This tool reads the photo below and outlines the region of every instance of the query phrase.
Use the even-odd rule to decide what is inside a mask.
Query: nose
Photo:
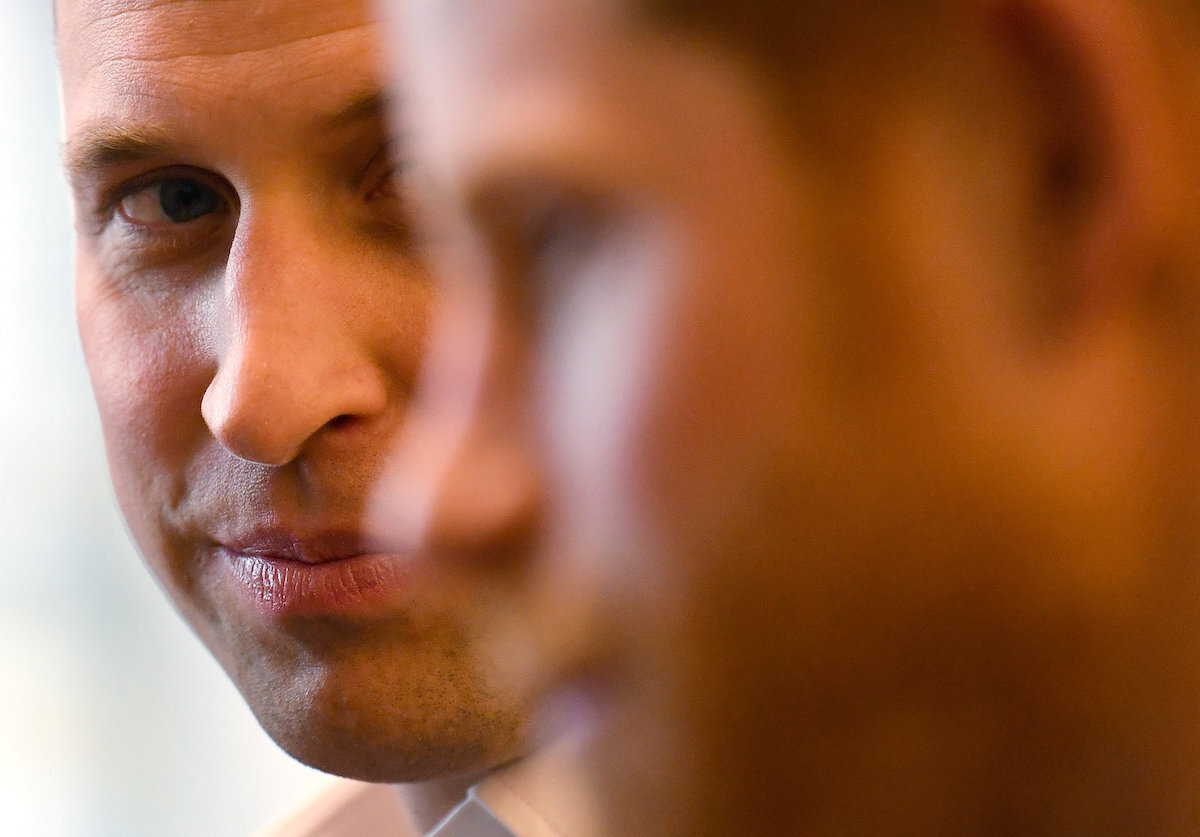
[[[275,467],[293,461],[319,433],[335,433],[385,413],[390,393],[389,375],[378,353],[381,330],[389,325],[380,305],[406,311],[404,299],[377,299],[378,280],[351,246],[341,246],[330,232],[294,213],[277,212],[243,216],[231,248],[221,298],[212,300],[218,356],[217,372],[203,396],[201,411],[209,430],[224,447],[242,459]],[[396,295],[395,282],[387,290]]]
[[[439,300],[420,380],[408,418],[408,429],[375,504],[390,531],[400,530],[411,544],[433,554],[472,561],[483,559],[492,569],[527,554],[542,522],[545,497],[543,475],[536,445],[528,365],[520,330],[510,327],[509,320],[485,292],[445,285],[439,288]]]

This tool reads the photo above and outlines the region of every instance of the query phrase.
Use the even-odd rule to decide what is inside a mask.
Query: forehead
[[[331,79],[351,73],[374,74],[377,70],[371,21],[365,0],[57,0],[57,21],[59,56],[68,121],[88,110],[111,110],[114,102],[153,108],[168,108],[175,103],[198,103],[210,100],[271,102],[288,93],[293,97],[318,93]]]

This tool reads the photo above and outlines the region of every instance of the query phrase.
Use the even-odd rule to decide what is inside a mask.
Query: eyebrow
[[[364,120],[386,120],[393,105],[393,98],[384,89],[376,88],[364,93],[331,115],[320,119],[318,125],[327,131],[345,127]]]
[[[97,172],[124,164],[166,155],[175,146],[165,130],[150,125],[132,126],[109,120],[103,120],[84,127],[64,144],[63,153],[64,168],[68,182],[73,185]]]
[[[63,145],[63,164],[68,182],[74,185],[102,171],[130,163],[169,156],[179,148],[170,132],[158,126],[131,124],[111,119],[101,119],[82,128]],[[386,120],[393,100],[384,89],[374,88],[352,99],[349,103],[329,115],[319,117],[314,124],[319,131],[335,131],[365,120]]]

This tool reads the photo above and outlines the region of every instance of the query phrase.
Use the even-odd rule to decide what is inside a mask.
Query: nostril
[[[342,414],[334,417],[327,422],[328,427],[336,430],[346,428],[355,422],[356,417],[349,414]]]

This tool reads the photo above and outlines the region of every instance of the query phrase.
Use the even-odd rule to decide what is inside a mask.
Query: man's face
[[[361,516],[380,458],[401,427],[422,350],[430,289],[414,253],[402,153],[389,142],[372,21],[355,0],[60,0],[57,12],[66,119],[66,157],[76,208],[78,316],[119,503],[145,558],[172,600],[233,678],[268,732],[299,759],[328,771],[375,780],[410,780],[489,767],[517,754],[523,726],[518,702],[492,689],[463,618],[468,602],[415,555],[373,538]]]
[[[522,635],[600,717],[594,767],[616,833],[768,833],[801,807],[817,833],[849,833],[888,821],[900,832],[960,803],[1012,765],[964,758],[962,747],[1002,729],[1017,760],[1070,736],[1111,698],[1071,680],[1083,668],[1111,664],[1115,645],[1077,641],[1100,623],[1110,644],[1142,590],[1120,587],[1148,534],[1131,523],[1151,492],[1138,448],[1156,441],[1150,397],[1115,403],[1103,423],[1080,421],[1079,405],[1137,379],[1138,369],[1103,370],[1075,389],[1057,371],[1066,361],[1033,337],[1043,277],[1023,261],[1043,219],[1022,210],[1036,168],[1003,138],[1012,105],[959,66],[930,92],[913,81],[929,70],[863,52],[813,68],[784,94],[726,51],[622,17],[610,3],[536,0],[458,4],[419,0],[395,18],[407,55],[405,112],[443,200],[446,303],[435,328],[419,424],[458,429],[438,462],[410,449],[399,495],[423,484],[433,499],[427,516],[412,523],[440,548],[482,555],[483,586],[518,591],[504,607],[506,625],[530,615]],[[487,544],[510,539],[525,518],[548,522],[538,533],[544,561],[488,561]],[[489,515],[462,501],[481,485],[506,486]],[[892,806],[865,810],[856,797],[868,785]],[[529,469],[545,474],[549,500],[540,499]],[[913,55],[945,60],[914,40]]]

